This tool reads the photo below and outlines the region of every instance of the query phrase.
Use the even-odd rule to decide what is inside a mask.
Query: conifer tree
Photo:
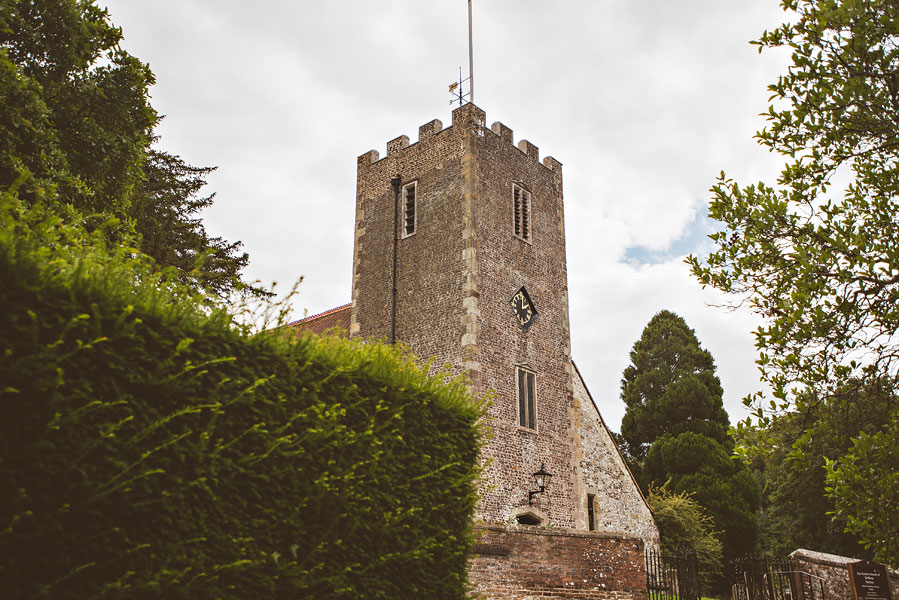
[[[734,444],[728,434],[729,422],[722,400],[723,391],[711,354],[701,346],[694,332],[681,317],[669,311],[661,311],[650,320],[631,352],[631,364],[623,371],[621,399],[627,404],[621,434],[626,458],[644,490],[665,485],[674,494],[687,493],[704,508],[712,519],[726,559],[755,551],[758,538],[756,512],[759,500],[758,488],[748,468],[734,458]]]
[[[141,236],[141,250],[154,259],[160,267],[173,267],[179,281],[187,285],[201,288],[219,297],[226,297],[240,280],[240,272],[249,262],[248,254],[239,252],[242,242],[230,243],[218,237],[211,237],[196,214],[212,205],[214,196],[202,196],[201,191],[206,183],[205,178],[214,168],[193,167],[179,157],[160,150],[149,149],[143,167],[143,178],[134,192],[128,214],[133,221],[135,229]],[[259,289],[249,288],[252,293],[260,293]]]
[[[621,429],[627,452],[634,462],[642,462],[653,442],[664,433],[674,435],[690,431],[709,437],[720,443],[726,442],[729,423],[722,401],[723,389],[717,376],[712,355],[701,347],[695,333],[680,316],[666,310],[658,313],[649,322],[630,353],[631,363],[623,373],[621,395],[626,407]]]

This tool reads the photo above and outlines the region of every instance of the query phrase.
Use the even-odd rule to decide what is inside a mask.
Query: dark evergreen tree
[[[229,243],[221,238],[209,236],[197,214],[213,204],[213,196],[201,196],[200,192],[205,183],[205,178],[214,168],[194,167],[185,163],[181,158],[162,151],[151,149],[147,154],[143,169],[144,175],[134,194],[129,212],[136,230],[141,236],[141,250],[150,256],[162,267],[173,267],[180,281],[189,285],[196,285],[218,296],[226,296],[240,280],[240,271],[250,261],[247,253],[239,253],[241,242]]]
[[[688,431],[675,436],[666,434],[656,440],[651,447],[643,466],[643,475],[648,485],[666,485],[675,493],[689,493],[711,516],[722,545],[725,560],[752,553],[758,548],[758,526],[759,490],[750,470],[734,456],[732,442],[720,443],[709,437]]]
[[[710,353],[702,348],[694,332],[681,317],[669,311],[661,311],[650,320],[630,353],[631,363],[623,372],[621,397],[627,407],[622,421],[621,434],[626,443],[626,451],[634,462],[642,462],[652,443],[664,433],[675,435],[689,431],[709,437],[721,443],[726,442],[729,423],[722,401],[723,390],[715,371],[714,360]]]
[[[669,311],[661,311],[651,319],[631,352],[631,364],[624,370],[621,396],[626,405],[621,434],[625,456],[644,490],[665,485],[675,494],[687,493],[706,510],[713,519],[725,560],[754,551],[758,540],[756,512],[759,500],[758,487],[749,469],[733,457],[734,443],[728,434],[729,420],[722,401],[723,389],[716,374],[713,356],[701,346],[694,332],[681,317]]]

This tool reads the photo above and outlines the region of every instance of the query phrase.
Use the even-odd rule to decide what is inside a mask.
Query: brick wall
[[[477,597],[498,600],[513,599],[520,600],[539,599],[644,600],[647,596],[643,544],[640,539],[615,536],[610,534],[547,530],[513,526],[499,527],[479,527],[479,543],[476,549],[482,551],[470,560],[469,576]]]
[[[860,559],[829,554],[802,549],[798,549],[792,553],[790,557],[794,570],[805,572],[824,579],[825,583],[825,600],[852,600],[852,596],[849,577],[848,564],[860,561]],[[899,571],[889,571],[893,600],[899,599]]]

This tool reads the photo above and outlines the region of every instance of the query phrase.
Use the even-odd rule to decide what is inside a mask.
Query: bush
[[[702,591],[709,593],[722,575],[722,545],[716,535],[714,522],[702,506],[692,498],[692,494],[685,492],[673,493],[664,486],[660,487],[651,486],[646,499],[660,532],[660,545],[663,552],[673,554],[684,547],[696,551]]]
[[[109,258],[86,242],[81,248],[35,240],[5,196],[0,230],[0,551],[0,588],[6,598],[235,598],[292,597],[337,598],[464,598],[477,470],[480,409],[460,378],[429,377],[406,351],[379,344],[248,331],[234,325],[226,311],[200,307],[117,257]],[[66,229],[43,221],[41,235]]]

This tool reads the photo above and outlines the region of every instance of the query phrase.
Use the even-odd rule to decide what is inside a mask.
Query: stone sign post
[[[860,561],[848,564],[850,583],[853,596],[853,600],[892,600],[889,575],[885,565],[868,561]]]

